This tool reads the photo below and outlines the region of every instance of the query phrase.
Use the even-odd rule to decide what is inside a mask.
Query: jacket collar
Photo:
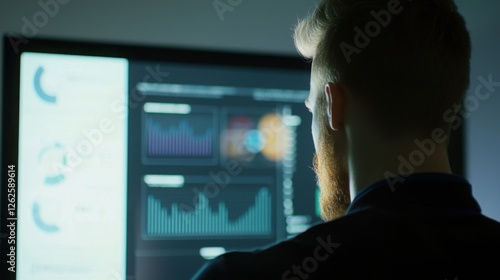
[[[419,173],[404,177],[397,177],[379,181],[362,190],[354,199],[346,212],[346,215],[371,207],[381,207],[414,206],[422,208],[423,211],[446,211],[477,214],[481,214],[481,209],[479,205],[472,195],[472,188],[469,182],[461,176],[451,174],[437,173]]]

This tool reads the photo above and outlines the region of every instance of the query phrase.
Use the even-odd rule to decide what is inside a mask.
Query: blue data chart
[[[159,114],[148,114],[146,117],[146,144],[146,156],[152,158],[173,158],[178,157],[203,158],[212,157],[214,153],[214,138],[213,117],[209,114],[183,115]]]
[[[219,156],[219,139],[217,123],[214,112],[201,112],[186,114],[177,114],[145,113],[143,116],[143,124],[142,147],[144,164],[162,164],[190,165],[194,164],[203,165],[210,165],[215,163]]]
[[[237,186],[221,190],[220,194],[211,198],[202,192],[196,194],[191,190],[165,190],[162,195],[156,195],[151,192],[147,194],[145,206],[146,218],[143,225],[143,235],[146,239],[203,238],[246,236],[267,237],[273,233],[272,222],[273,224],[272,195],[267,187],[259,187]]]

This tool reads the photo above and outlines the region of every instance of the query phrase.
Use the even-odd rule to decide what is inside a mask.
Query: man
[[[230,252],[210,262],[197,273],[195,279],[462,279],[497,279],[500,273],[494,270],[500,259],[500,223],[485,217],[473,196],[470,184],[462,177],[452,174],[447,152],[447,144],[455,114],[469,85],[470,38],[463,19],[452,0],[323,0],[312,15],[299,23],[295,32],[295,43],[301,54],[312,60],[311,91],[306,104],[313,114],[312,133],[316,150],[314,164],[321,190],[322,215],[326,221],[289,240],[252,252]]]

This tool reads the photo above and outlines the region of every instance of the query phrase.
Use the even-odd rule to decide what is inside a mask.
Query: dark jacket
[[[392,187],[384,180],[369,187],[357,195],[345,215],[333,221],[316,225],[298,236],[263,249],[251,252],[233,252],[227,253],[207,263],[193,278],[197,280],[214,279],[278,279],[289,280],[310,279],[457,279],[500,279],[500,223],[481,214],[480,206],[473,197],[470,184],[461,176],[428,173],[411,175]]]

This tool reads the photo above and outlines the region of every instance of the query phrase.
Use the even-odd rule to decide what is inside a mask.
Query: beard
[[[340,156],[333,140],[333,136],[323,129],[320,138],[318,150],[313,159],[313,167],[317,177],[317,182],[320,188],[320,200],[321,216],[324,221],[331,221],[344,215],[350,204],[349,181],[346,158]]]

